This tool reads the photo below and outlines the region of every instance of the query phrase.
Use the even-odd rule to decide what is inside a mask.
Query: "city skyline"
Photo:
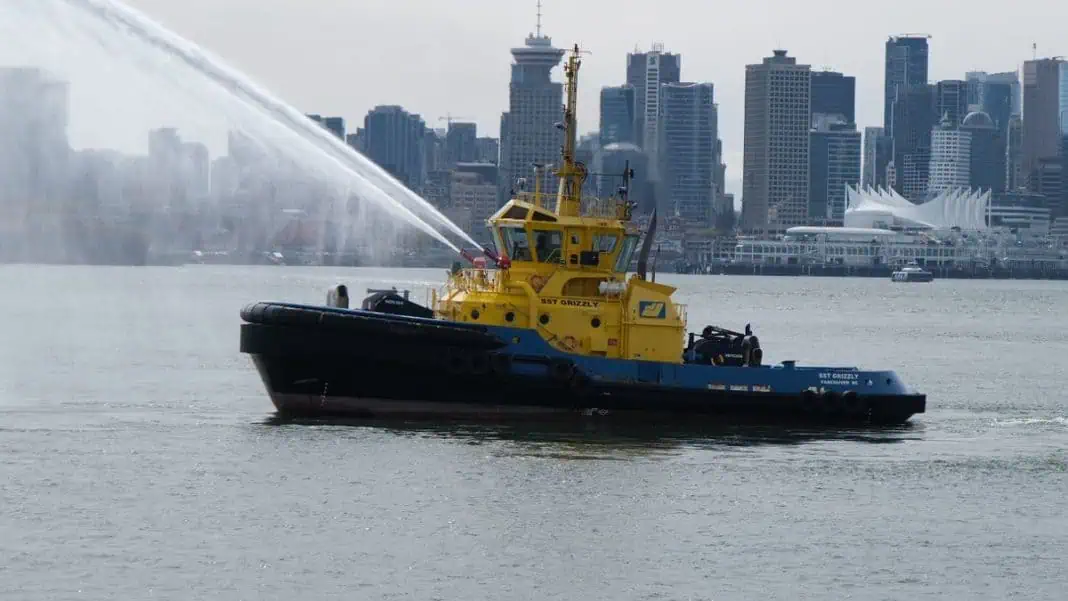
[[[398,104],[424,117],[430,127],[445,125],[437,119],[450,113],[477,123],[480,135],[498,136],[500,114],[508,109],[509,51],[535,29],[535,1],[502,5],[484,0],[467,0],[458,5],[429,5],[413,2],[371,3],[349,6],[329,4],[330,19],[325,19],[328,4],[314,0],[305,2],[232,0],[226,7],[200,0],[178,4],[157,0],[128,1],[191,39],[205,45],[304,110],[342,116],[354,123],[377,104]],[[729,192],[740,195],[745,67],[781,47],[817,72],[826,68],[857,77],[857,127],[882,126],[884,45],[887,36],[916,31],[931,34],[930,80],[963,79],[967,71],[1017,71],[1037,43],[1039,56],[1065,54],[1056,25],[1068,9],[1028,0],[1014,6],[1019,14],[1042,11],[1050,19],[1022,21],[1016,26],[997,17],[971,13],[965,22],[952,8],[907,0],[892,15],[880,14],[875,28],[863,24],[864,12],[857,14],[857,27],[843,28],[838,20],[819,17],[841,10],[822,0],[802,8],[783,2],[770,2],[766,8],[730,1],[713,6],[681,0],[610,10],[610,3],[592,0],[577,6],[554,0],[543,0],[543,30],[559,48],[577,42],[592,53],[584,62],[579,112],[580,132],[594,131],[598,122],[599,88],[625,82],[626,52],[648,51],[655,42],[682,56],[682,80],[715,83]],[[724,23],[719,35],[708,35],[709,23]],[[995,40],[974,34],[997,29]],[[317,68],[309,68],[309,57],[320,57]],[[438,87],[434,94],[425,94],[427,84]],[[717,15],[731,15],[729,24]],[[306,49],[294,55],[292,47]]]
[[[476,122],[481,135],[498,135],[501,112],[507,111],[510,51],[535,29],[535,1],[505,6],[485,0],[465,0],[462,7],[405,2],[338,5],[317,0],[295,3],[287,0],[212,2],[193,0],[181,4],[157,0],[127,0],[132,5],[190,39],[201,44],[304,111],[342,116],[354,124],[378,104],[397,104],[423,116],[429,127],[444,126],[446,114]],[[1019,25],[981,14],[970,14],[964,28],[957,12],[908,0],[893,15],[880,15],[877,27],[841,28],[835,20],[819,18],[821,1],[802,9],[784,2],[770,2],[766,11],[738,2],[711,6],[685,0],[672,0],[619,12],[600,0],[566,6],[558,0],[543,0],[543,30],[560,47],[577,42],[592,53],[584,62],[579,112],[580,132],[597,129],[599,88],[625,82],[626,53],[649,50],[658,41],[668,51],[682,55],[683,80],[716,84],[728,191],[740,196],[745,66],[781,47],[816,71],[828,68],[857,78],[857,128],[882,125],[884,45],[887,36],[917,30],[931,35],[930,80],[963,79],[965,72],[1018,70],[1036,42],[1039,57],[1064,53],[1056,26],[1068,9],[1027,0],[1015,6],[1022,13],[1040,9],[1051,18],[1021,21]],[[75,105],[72,136],[76,145],[92,134]],[[0,63],[11,64],[30,51],[12,46],[0,50]],[[717,35],[708,35],[709,23],[724,23],[719,14],[730,14],[733,20]],[[991,41],[973,32],[996,28],[999,35]],[[159,120],[139,124],[139,132],[166,122]],[[218,143],[206,141],[216,155]],[[923,21],[906,16],[922,13]],[[141,141],[137,132],[126,139]]]

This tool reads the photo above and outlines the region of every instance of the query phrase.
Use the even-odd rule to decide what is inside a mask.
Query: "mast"
[[[580,215],[582,182],[585,178],[585,167],[575,162],[576,142],[576,120],[578,81],[578,71],[581,63],[579,46],[575,44],[571,52],[565,70],[567,99],[562,127],[564,131],[564,144],[562,150],[562,163],[556,174],[560,180],[555,212],[559,215],[576,217]]]

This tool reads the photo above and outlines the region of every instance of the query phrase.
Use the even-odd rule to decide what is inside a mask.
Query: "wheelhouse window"
[[[527,233],[522,227],[516,226],[511,227],[501,227],[501,233],[504,243],[506,256],[513,261],[530,261],[532,260]]]
[[[557,230],[534,230],[535,250],[536,255],[539,262],[548,263],[563,263],[562,246],[562,233]]]
[[[634,251],[639,239],[639,235],[626,235],[621,245],[620,253],[615,264],[614,271],[624,273],[627,271]]]
[[[618,236],[613,234],[600,234],[593,237],[593,250],[602,253],[610,254],[615,250],[618,240]]]

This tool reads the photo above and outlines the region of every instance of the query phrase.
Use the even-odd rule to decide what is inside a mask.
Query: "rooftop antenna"
[[[1037,60],[1037,43],[1033,43],[1032,45],[1033,55],[1033,60]]]
[[[542,7],[542,3],[541,0],[538,0],[537,5],[537,9],[536,32],[536,36],[540,38],[541,36]]]

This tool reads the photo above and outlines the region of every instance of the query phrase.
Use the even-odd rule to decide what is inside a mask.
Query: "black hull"
[[[925,395],[866,396],[854,404],[795,393],[716,391],[639,383],[602,383],[569,369],[550,370],[554,377],[524,375],[514,368],[521,363],[547,363],[556,368],[558,360],[541,357],[509,356],[492,352],[504,346],[495,336],[476,327],[459,324],[432,326],[403,318],[343,315],[329,309],[283,311],[278,305],[253,305],[245,310],[241,334],[241,351],[250,354],[280,415],[298,417],[326,417],[442,419],[580,418],[649,420],[654,419],[699,419],[717,422],[772,423],[899,424],[925,409]],[[454,353],[457,348],[484,350],[485,364],[462,360],[470,355]]]

